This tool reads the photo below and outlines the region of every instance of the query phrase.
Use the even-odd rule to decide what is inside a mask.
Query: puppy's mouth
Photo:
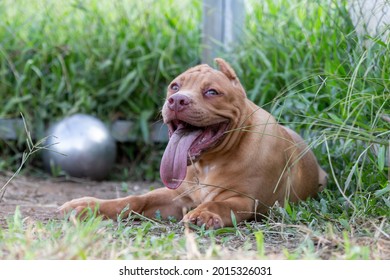
[[[186,176],[187,166],[199,159],[202,153],[215,147],[223,138],[228,127],[229,122],[228,121],[215,124],[209,126],[201,127],[194,126],[181,120],[173,120],[167,124],[168,126],[170,139],[161,161],[160,172],[161,179],[166,187],[173,189],[175,189],[179,187]]]

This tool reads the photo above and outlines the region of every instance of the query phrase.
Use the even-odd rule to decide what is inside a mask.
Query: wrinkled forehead
[[[213,83],[221,83],[226,82],[226,78],[227,79],[223,73],[205,64],[199,65],[189,69],[178,76],[172,81],[179,83],[180,85],[185,87],[190,86],[197,84],[202,87],[206,86]]]

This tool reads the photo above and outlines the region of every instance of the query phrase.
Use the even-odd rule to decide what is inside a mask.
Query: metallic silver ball
[[[43,155],[43,160],[45,168],[50,171],[60,168],[71,176],[80,178],[84,177],[96,180],[101,180],[107,177],[115,162],[116,156],[116,143],[106,126],[98,118],[83,114],[77,114],[66,118],[50,127],[47,133],[46,145],[50,145],[49,150],[44,150]]]

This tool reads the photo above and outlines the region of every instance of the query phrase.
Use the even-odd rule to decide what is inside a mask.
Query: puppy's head
[[[219,71],[204,64],[189,69],[174,79],[168,87],[167,97],[162,110],[163,121],[168,125],[170,139],[161,162],[160,173],[162,180],[167,187],[175,189],[179,187],[186,174],[187,166],[196,161],[205,153],[217,148],[226,138],[227,131],[238,126],[241,117],[241,113],[245,105],[246,94],[233,69],[221,57],[214,60],[219,65]]]
[[[189,69],[174,79],[168,87],[167,96],[162,111],[164,122],[169,125],[174,120],[185,122],[194,126],[199,126],[203,127],[229,120],[233,120],[237,119],[237,113],[233,107],[238,106],[243,103],[246,96],[245,92],[233,69],[221,58],[214,59],[219,66],[219,70],[214,69],[205,64],[199,65]]]

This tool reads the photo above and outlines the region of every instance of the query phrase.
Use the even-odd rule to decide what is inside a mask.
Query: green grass
[[[173,259],[200,258],[375,259],[390,258],[390,195],[389,148],[390,122],[386,121],[386,115],[390,115],[390,42],[375,41],[370,48],[363,47],[349,19],[345,1],[325,0],[308,1],[251,1],[253,12],[248,14],[241,44],[232,53],[223,55],[235,68],[250,98],[271,112],[283,123],[299,131],[310,144],[329,177],[328,188],[317,198],[284,208],[274,207],[263,222],[239,224],[232,228],[213,231],[198,229],[187,231],[181,225],[165,222],[140,221],[114,222],[92,218],[85,223],[62,221],[38,222],[23,218],[17,212],[0,230],[0,258],[76,258],[110,258]],[[172,77],[199,61],[201,1],[147,1],[146,5],[123,1],[85,1],[0,1],[0,100],[8,100],[0,109],[0,117],[17,117],[21,111],[32,126],[43,132],[46,122],[76,112],[92,113],[105,120],[127,118],[136,120],[138,125],[135,132],[147,139],[145,124],[158,118],[165,88]],[[142,154],[136,146],[121,147],[124,157],[132,159],[134,168],[123,168],[118,176],[131,177],[142,169],[142,178],[156,179],[162,147],[141,144]],[[21,139],[17,142],[0,142],[0,169],[17,170],[25,140]]]
[[[322,202],[314,202],[297,207],[298,220],[282,209],[275,207],[270,217],[262,223],[243,223],[235,227],[216,230],[206,230],[196,227],[189,229],[175,222],[161,221],[153,221],[141,218],[140,222],[132,218],[122,221],[103,220],[92,215],[85,221],[81,222],[73,218],[69,220],[51,220],[45,223],[22,217],[18,209],[7,221],[6,225],[0,228],[0,259],[164,259],[380,259],[389,258],[389,225],[385,219],[379,218],[367,220],[359,219],[354,221],[320,216],[315,211],[308,215],[308,210],[317,211]]]
[[[37,122],[47,121],[77,112],[91,113],[106,119],[112,118],[118,115],[127,118],[138,118],[144,115],[145,118],[155,118],[164,93],[167,81],[182,70],[182,66],[196,63],[199,56],[199,3],[191,4],[188,0],[181,3],[150,1],[140,3],[132,1],[21,1],[2,1],[0,9],[2,18],[0,35],[1,41],[1,98],[9,98],[9,102],[0,112],[1,117],[16,117],[15,107]],[[179,17],[175,16],[190,5],[193,13]],[[38,112],[33,109],[38,107],[47,108]]]

